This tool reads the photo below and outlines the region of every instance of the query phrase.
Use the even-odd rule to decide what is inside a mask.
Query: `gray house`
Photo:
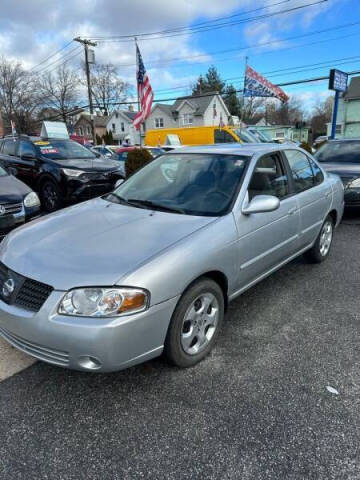
[[[230,114],[221,96],[216,92],[211,92],[200,96],[187,96],[178,98],[173,105],[163,104],[159,103],[154,106],[150,115],[146,121],[146,129],[155,129],[185,127],[221,125],[228,125]]]

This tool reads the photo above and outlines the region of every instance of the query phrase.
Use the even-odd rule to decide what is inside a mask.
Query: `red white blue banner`
[[[278,99],[285,103],[289,100],[289,98],[282,89],[273,84],[249,66],[247,66],[245,76],[244,92],[244,96],[261,97],[273,97]]]

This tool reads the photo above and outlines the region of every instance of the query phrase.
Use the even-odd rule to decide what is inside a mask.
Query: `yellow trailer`
[[[217,126],[201,126],[197,127],[169,128],[146,130],[145,145],[151,146],[168,145],[174,144],[171,140],[176,141],[178,138],[180,145],[204,145],[222,143],[243,143],[242,141],[236,133],[236,129],[228,126],[221,127]]]

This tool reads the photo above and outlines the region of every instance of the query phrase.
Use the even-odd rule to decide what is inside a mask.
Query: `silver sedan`
[[[161,156],[121,184],[113,193],[60,211],[19,228],[5,238],[0,247],[0,334],[14,346],[42,360],[60,366],[89,371],[114,371],[145,361],[163,353],[172,364],[188,368],[203,359],[213,347],[219,334],[228,303],[250,287],[302,253],[311,261],[321,262],[328,257],[333,239],[333,233],[343,214],[343,184],[337,176],[324,171],[310,154],[292,145],[249,144],[180,149]]]

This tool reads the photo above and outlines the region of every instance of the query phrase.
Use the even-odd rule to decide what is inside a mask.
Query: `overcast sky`
[[[238,89],[242,87],[244,68],[244,57],[248,54],[250,65],[276,83],[328,74],[330,66],[337,66],[345,71],[360,68],[358,53],[359,30],[360,24],[332,30],[314,35],[308,34],[360,21],[360,0],[329,0],[323,3],[292,12],[207,31],[166,38],[146,39],[139,37],[139,45],[158,99],[187,93],[192,82],[213,63],[225,79],[230,79]],[[183,0],[2,0],[0,23],[0,53],[7,57],[23,62],[24,67],[42,71],[54,69],[62,61],[69,60],[68,64],[78,69],[84,52],[74,43],[67,45],[75,36],[90,37],[107,37],[117,35],[132,35],[193,25],[222,17],[235,16],[218,22],[233,22],[313,3],[318,0]],[[135,55],[134,42],[107,41],[99,43],[95,49],[97,62],[111,62],[119,66],[119,73],[125,80],[135,83]],[[284,88],[287,93],[297,95],[310,107],[318,99],[327,95],[326,82]],[[56,56],[46,59],[63,46],[67,47]],[[295,72],[292,68],[315,64]],[[234,52],[216,53],[228,49],[238,49]],[[253,48],[260,43],[267,46]],[[175,87],[182,87],[177,90],[167,90]],[[193,57],[180,60],[179,57]]]

